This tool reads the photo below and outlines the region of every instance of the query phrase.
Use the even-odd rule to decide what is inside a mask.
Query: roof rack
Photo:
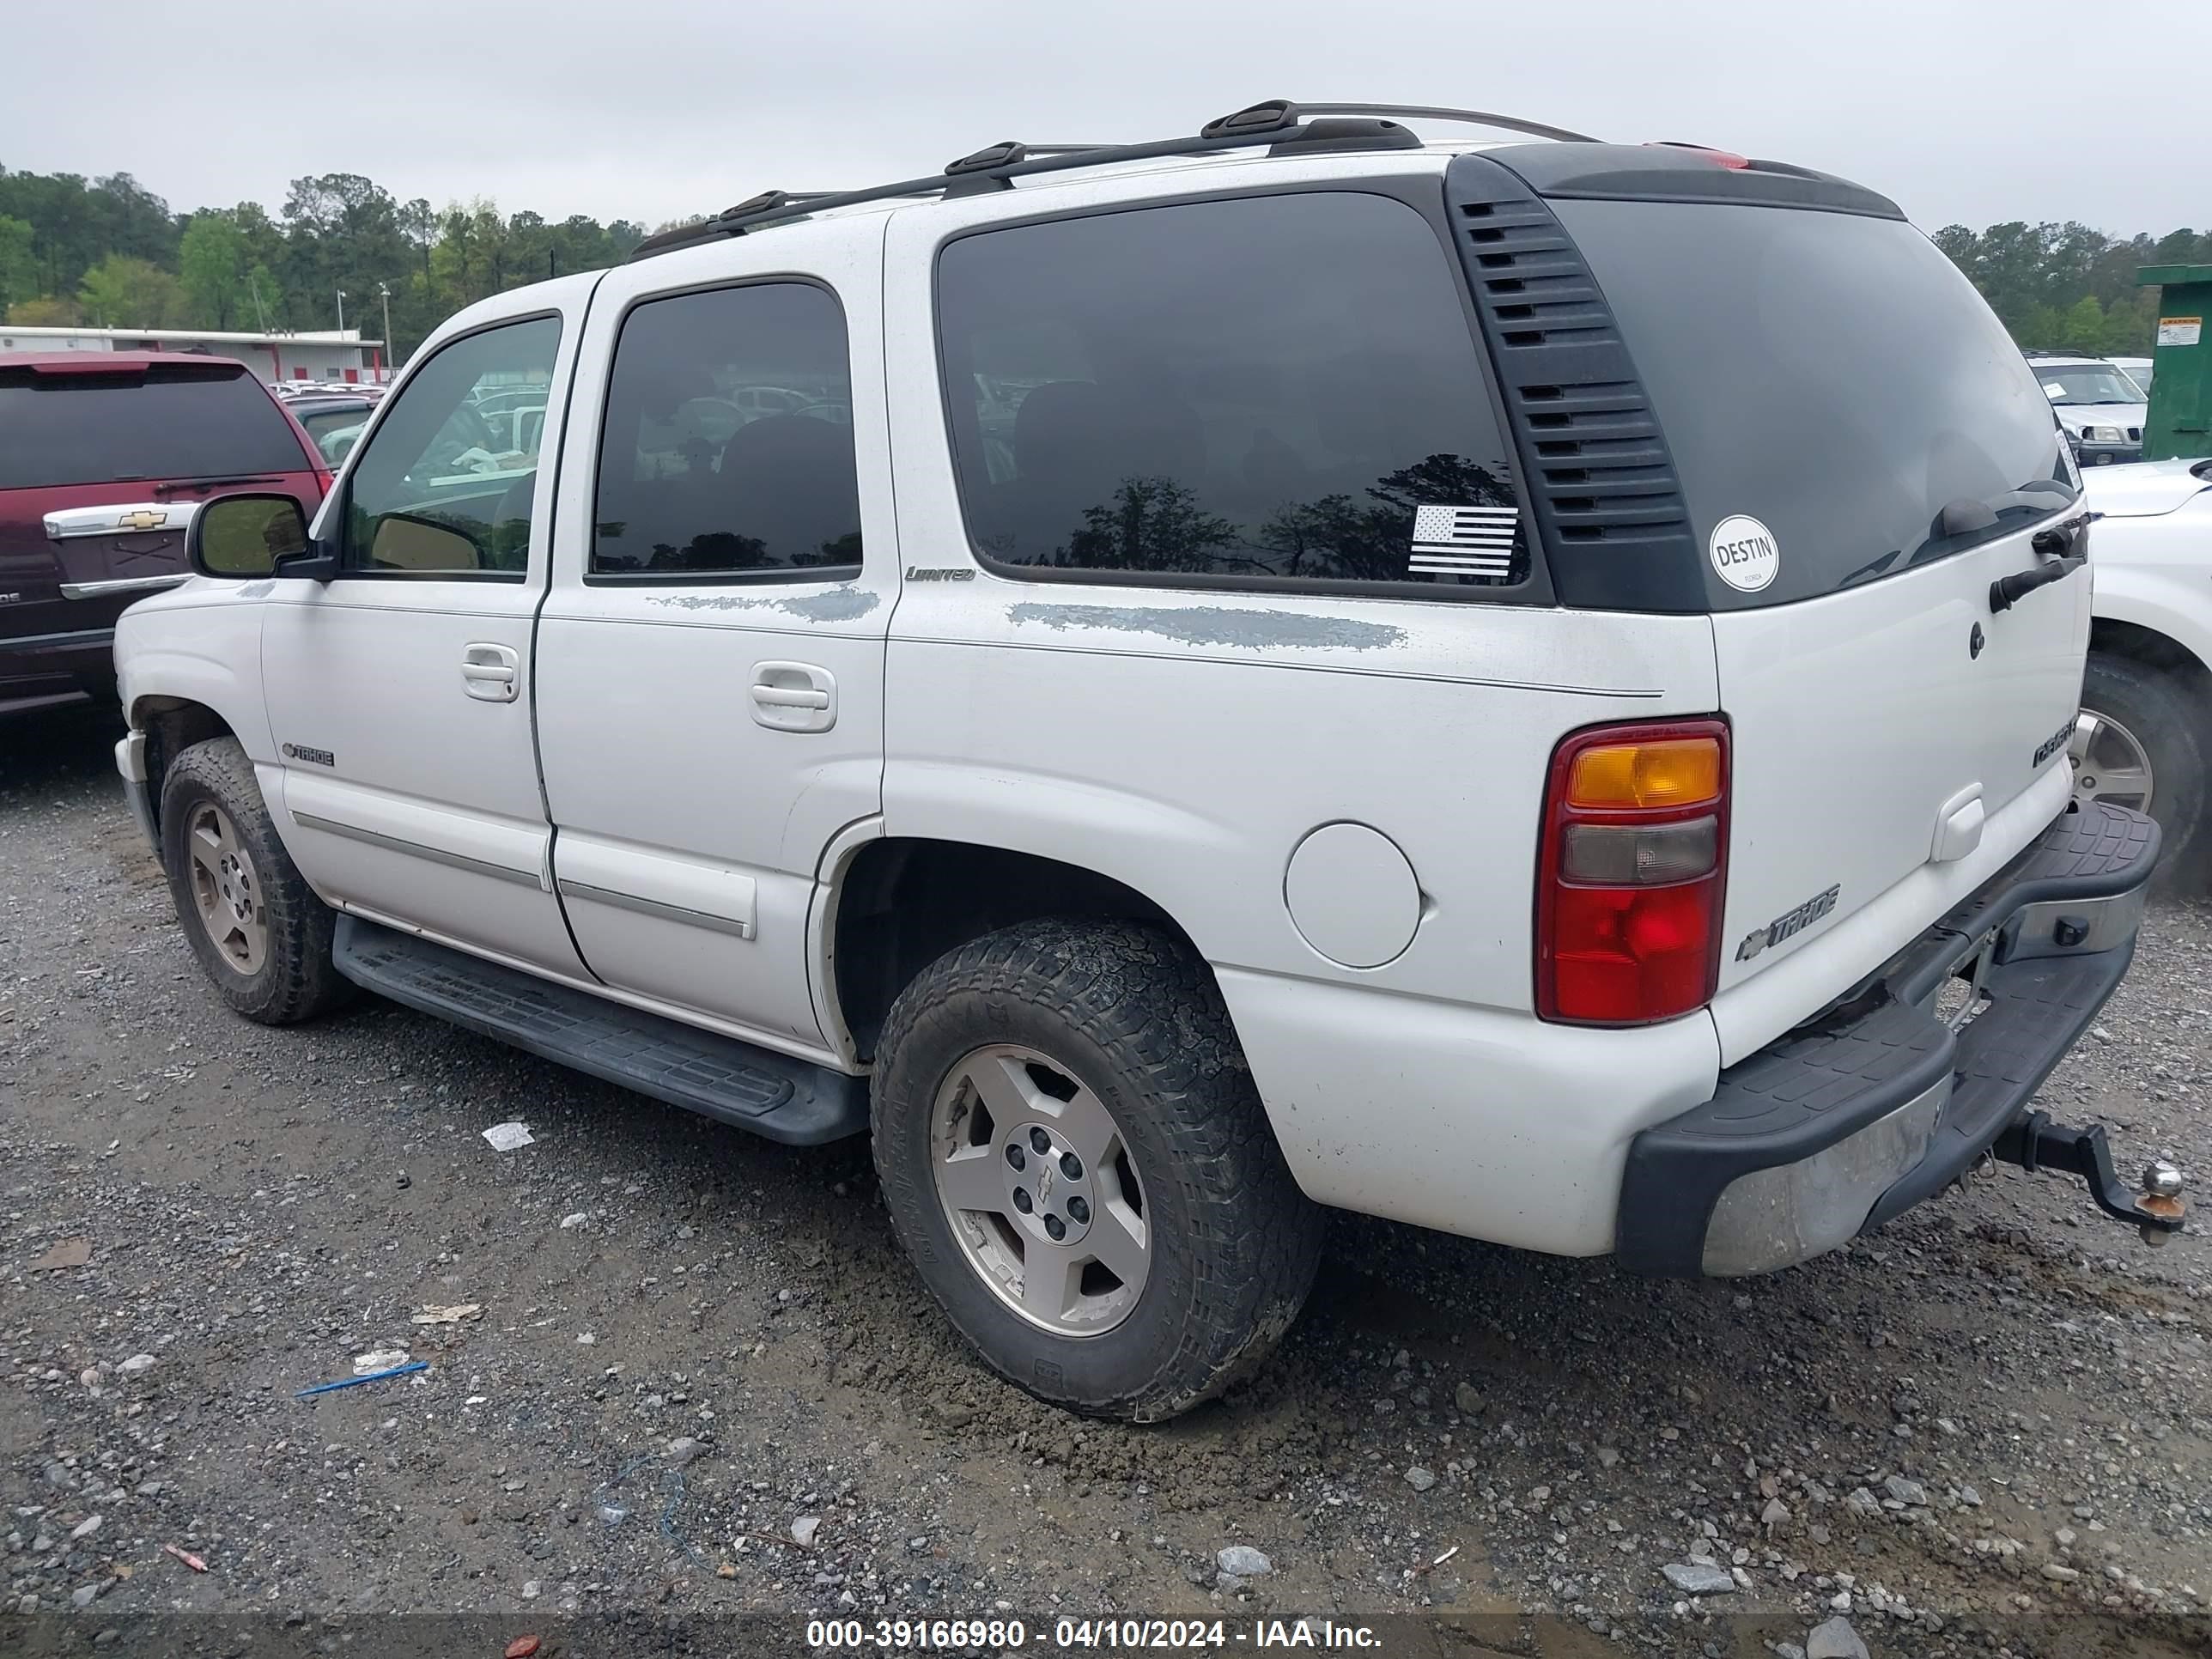
[[[640,243],[629,258],[635,261],[715,238],[738,235],[833,208],[909,197],[952,197],[1012,188],[1014,179],[1058,171],[1265,145],[1273,153],[1334,149],[1418,147],[1419,140],[1392,118],[1455,121],[1568,142],[1598,142],[1580,132],[1495,113],[1437,106],[1371,104],[1300,104],[1276,99],[1256,104],[1209,122],[1195,136],[1123,145],[1031,145],[1012,140],[990,145],[950,162],[939,174],[846,191],[810,192],[763,191],[711,218],[665,230]]]

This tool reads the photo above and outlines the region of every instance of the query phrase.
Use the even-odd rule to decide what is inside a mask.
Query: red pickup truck
[[[117,616],[140,595],[185,580],[185,531],[202,500],[224,489],[252,488],[294,495],[311,516],[331,478],[306,434],[243,362],[195,354],[66,352],[0,356],[0,714],[113,693],[112,640]]]

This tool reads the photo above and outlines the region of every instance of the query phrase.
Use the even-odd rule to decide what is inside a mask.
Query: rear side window
[[[154,365],[142,372],[49,374],[0,367],[0,489],[300,473],[312,466],[295,434],[265,390],[244,369],[211,365]]]
[[[777,282],[691,293],[639,304],[624,320],[615,352],[599,462],[591,574],[646,579],[805,571],[820,577],[853,571],[861,563],[861,531],[851,423],[850,374],[843,313],[831,293],[810,283]]]
[[[2048,397],[2000,323],[1950,261],[1907,223],[1849,214],[1748,205],[1556,199],[1551,207],[1577,243],[1607,299],[1662,427],[1687,499],[1698,547],[1732,540],[1714,532],[1728,519],[1748,518],[1767,532],[1775,556],[1771,580],[1745,592],[1708,573],[1709,603],[1717,609],[1800,600],[1893,574],[2008,532],[2068,507],[2075,489]]]
[[[940,350],[963,510],[980,556],[1017,574],[1050,571],[1163,585],[1392,584],[1422,592],[1493,587],[1525,578],[1528,558],[1506,451],[1450,259],[1421,215],[1398,200],[1364,192],[1310,192],[1127,210],[984,232],[950,243],[939,258]]]

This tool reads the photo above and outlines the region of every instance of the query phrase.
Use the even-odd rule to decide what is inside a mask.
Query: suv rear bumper
[[[1829,1013],[1724,1071],[1713,1099],[1638,1134],[1630,1146],[1620,1200],[1615,1254],[1636,1270],[1674,1276],[1731,1275],[1776,1269],[1836,1247],[1940,1191],[1978,1159],[2015,1120],[2122,978],[2132,957],[2146,884],[2158,851],[2157,828],[2143,815],[2096,802],[2063,813],[1997,875]],[[1978,968],[1978,1014],[1954,1028],[1936,1008],[1946,985]]]

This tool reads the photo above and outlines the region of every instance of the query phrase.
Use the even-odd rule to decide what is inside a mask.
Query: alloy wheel
[[[2143,744],[2124,725],[2110,716],[2084,708],[2079,714],[2067,752],[2075,774],[2075,794],[2078,799],[2101,801],[2147,812],[2152,802],[2154,781],[2148,754]]]
[[[229,816],[212,801],[201,801],[192,808],[184,836],[191,861],[191,886],[199,921],[225,963],[241,975],[250,977],[258,972],[268,956],[268,932],[264,897],[258,874]]]
[[[1064,1337],[1097,1336],[1117,1327],[1133,1311],[1149,1274],[1152,1247],[1149,1207],[1120,1129],[1097,1093],[1057,1061],[1032,1048],[1001,1044],[975,1049],[951,1067],[933,1101],[930,1142],[936,1189],[945,1218],[970,1267],[1006,1306],[1034,1325]]]

